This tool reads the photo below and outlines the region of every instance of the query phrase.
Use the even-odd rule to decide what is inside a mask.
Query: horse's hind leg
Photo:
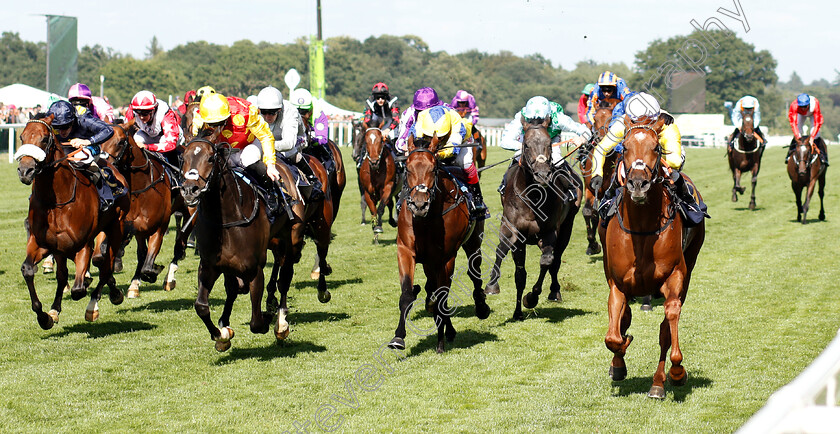
[[[757,182],[758,176],[758,163],[756,163],[752,171],[751,182],[751,199],[748,207],[751,210],[755,210],[756,206],[755,190]]]
[[[85,245],[80,251],[76,253],[74,260],[75,266],[75,278],[73,287],[71,289],[71,297],[74,301],[78,301],[86,296],[87,292],[85,281],[85,273],[88,271],[93,248],[89,245]]]
[[[194,307],[198,316],[202,320],[210,334],[211,339],[217,342],[217,350],[222,351],[226,350],[225,345],[219,343],[226,340],[229,349],[229,341],[233,336],[231,328],[225,328],[224,333],[218,329],[212,321],[210,315],[209,296],[215,282],[219,276],[219,272],[212,267],[205,265],[203,261],[199,263],[198,274],[198,288],[197,295]]]
[[[293,276],[294,271],[292,261],[285,259],[279,269],[279,280],[278,287],[281,296],[279,304],[276,310],[277,314],[277,319],[275,323],[275,337],[279,340],[284,340],[290,334],[290,328],[287,319],[288,312],[287,299],[288,292]],[[276,254],[275,256],[275,262],[278,261]]]
[[[797,209],[797,216],[796,220],[799,222],[802,222],[802,217],[803,209],[801,199],[801,194],[802,188],[797,185],[796,183],[792,183],[792,188],[795,198]]]
[[[398,262],[401,291],[399,302],[399,307],[400,315],[394,338],[389,342],[388,347],[392,349],[405,350],[406,322],[410,320],[408,317],[419,290],[415,291],[413,284],[416,263],[414,260],[412,249],[404,246],[398,246]]]
[[[59,315],[62,309],[62,304],[63,294],[67,284],[69,274],[67,264],[67,259],[64,255],[59,255],[54,257],[56,285],[56,291],[53,303],[48,314],[53,319],[54,323],[59,323]]]
[[[443,353],[445,350],[445,341],[453,342],[457,334],[451,321],[451,317],[454,312],[455,308],[451,308],[448,304],[449,294],[449,289],[451,285],[452,274],[454,270],[455,259],[453,256],[446,264],[442,271],[440,271],[436,279],[435,301],[436,300],[434,311],[438,325],[438,344],[436,349],[437,353]]]
[[[269,313],[263,313],[261,309],[262,299],[264,291],[264,271],[260,269],[249,283],[249,293],[251,302],[252,314],[250,322],[250,329],[252,333],[264,334],[268,332],[273,314]]]
[[[137,263],[133,277],[127,290],[127,298],[132,299],[140,297],[140,288],[142,276],[142,271],[147,258],[148,251],[147,242],[148,241],[147,237],[136,234],[135,236],[137,247]]]
[[[825,173],[823,172],[819,179],[819,184],[818,193],[820,200],[820,212],[818,217],[820,221],[825,221],[825,213],[823,203],[824,194],[825,178]]]
[[[525,268],[525,264],[526,250],[523,242],[521,247],[513,251],[512,256],[514,261],[515,271],[514,275],[516,288],[517,290],[515,310],[513,316],[513,320],[523,320],[524,316],[522,312],[523,296],[524,289],[527,277],[527,272]]]
[[[490,313],[490,308],[486,301],[486,296],[482,288],[481,270],[482,258],[481,244],[484,238],[484,220],[478,221],[469,240],[461,246],[467,255],[467,272],[469,277],[473,284],[473,297],[475,305],[476,316],[480,319],[486,319]]]
[[[575,213],[570,211],[558,232],[557,238],[553,252],[554,259],[550,266],[549,271],[552,281],[548,297],[548,301],[562,302],[562,297],[560,291],[560,285],[557,279],[557,275],[561,264],[562,255],[567,247],[569,243],[574,222]]]
[[[520,241],[521,234],[510,224],[506,218],[502,217],[500,228],[498,228],[499,234],[499,242],[496,249],[496,258],[489,277],[488,282],[484,290],[485,294],[491,295],[500,293],[500,289],[498,283],[500,276],[500,270],[501,264],[511,248],[517,250],[525,247],[524,243]],[[485,237],[488,232],[484,232]],[[491,223],[490,227],[493,227]]]
[[[740,182],[741,174],[740,170],[734,168],[733,175],[734,185],[732,191],[732,202],[738,202],[738,194],[743,192],[743,187],[740,186]]]
[[[154,283],[157,279],[158,274],[162,271],[162,267],[155,264],[155,260],[161,248],[166,231],[166,226],[162,225],[148,238],[148,245],[145,260],[141,272],[141,278],[148,283]]]
[[[671,349],[670,358],[672,365],[668,375],[672,384],[679,386],[686,383],[686,369],[681,365],[683,358],[679,345],[678,334],[678,325],[683,297],[679,295],[682,291],[683,287],[682,279],[673,275],[666,283],[670,290],[666,289],[662,292],[669,294],[665,303],[665,317],[660,326],[660,359],[653,380],[653,384],[649,392],[648,397],[661,399],[665,397],[664,382],[666,378],[664,369],[666,361],[666,355],[669,348]]]
[[[182,226],[178,223],[173,250],[173,258],[168,269],[164,290],[169,291],[176,289],[176,273],[178,269],[178,262],[183,259],[186,255],[187,244],[189,239],[193,234],[194,220],[187,226]]]

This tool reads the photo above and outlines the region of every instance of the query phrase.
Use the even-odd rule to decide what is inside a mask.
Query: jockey
[[[92,100],[92,93],[87,85],[80,83],[76,83],[70,87],[68,94],[68,98],[70,102],[75,108],[78,116],[82,116],[86,113],[90,112],[94,117],[102,119],[101,117],[97,112]]]
[[[146,149],[159,155],[171,166],[172,172],[180,173],[180,164],[177,146],[183,139],[183,133],[179,124],[179,119],[173,110],[163,101],[159,99],[150,91],[144,90],[137,93],[131,100],[130,107],[135,116],[136,125],[138,129],[133,138],[140,148]]]
[[[285,162],[298,168],[306,177],[309,185],[313,187],[307,198],[314,201],[322,196],[321,184],[306,160],[301,154],[300,149],[307,144],[306,127],[296,107],[282,97],[282,93],[276,88],[269,86],[262,89],[258,95],[258,102],[259,112],[267,124],[269,130],[272,135],[275,152],[279,154]]]
[[[190,103],[196,100],[196,90],[190,90],[185,93],[183,100],[185,103],[180,106],[177,109],[182,116],[186,114],[188,108]]]
[[[420,112],[414,124],[411,128],[415,140],[424,137],[430,138],[436,135],[440,138],[447,137],[446,144],[438,147],[437,156],[440,160],[461,167],[467,175],[467,187],[472,197],[472,208],[471,215],[476,218],[484,218],[487,211],[481,192],[477,170],[473,163],[473,154],[472,147],[461,147],[464,138],[469,136],[471,128],[469,120],[462,119],[455,110],[442,105],[438,105]]]
[[[665,124],[659,133],[659,142],[665,164],[672,170],[671,178],[681,199],[692,204],[694,200],[680,172],[685,160],[685,155],[681,145],[681,134],[671,115],[661,109],[659,103],[652,95],[640,92],[634,94],[625,101],[626,109],[626,117],[633,122],[646,121],[651,124],[655,122],[662,116]],[[603,172],[605,157],[623,140],[625,133],[625,123],[620,121],[613,124],[606,135],[595,148],[593,162],[592,177],[590,183],[591,188],[597,192],[603,183]],[[605,194],[605,198],[612,193],[611,189]]]
[[[372,96],[365,101],[366,105],[364,113],[363,124],[365,128],[376,127],[382,122],[383,124],[382,130],[383,134],[389,142],[395,138],[395,131],[399,124],[400,120],[400,111],[396,102],[398,98],[390,96],[388,86],[380,81],[372,87]]]
[[[766,143],[766,138],[759,128],[761,119],[759,102],[754,96],[746,95],[737,101],[730,111],[730,116],[735,129],[728,139],[729,150],[731,150],[734,145],[734,140],[740,132],[739,129],[742,123],[742,114],[745,109],[753,109],[753,120],[754,130],[760,137],[761,146]]]
[[[478,122],[479,118],[479,109],[476,103],[474,96],[464,90],[458,90],[452,100],[450,106],[451,107],[460,113],[465,109],[469,110],[469,116],[462,116],[462,118],[470,120],[474,129]]]
[[[48,115],[54,115],[52,126],[61,142],[69,142],[69,144],[61,143],[67,154],[78,149],[82,149],[68,159],[77,167],[91,174],[91,179],[96,185],[101,201],[100,206],[102,211],[106,211],[114,203],[114,196],[109,185],[101,179],[99,167],[94,159],[100,154],[100,145],[111,138],[114,133],[113,128],[98,118],[90,115],[80,116],[71,104],[65,101],[55,101],[48,110]]]
[[[586,118],[590,125],[594,123],[594,115],[598,108],[599,101],[612,98],[617,99],[623,102],[627,96],[631,93],[624,80],[610,71],[606,71],[599,76],[597,83],[590,93],[587,110]],[[610,126],[621,119],[624,114],[624,105],[620,103],[613,108],[613,115]]]
[[[595,88],[595,84],[589,83],[583,88],[581,97],[579,98],[578,111],[577,110],[579,122],[586,125],[591,129],[592,124],[587,121],[586,116],[587,109],[589,98],[591,91]]]
[[[229,162],[235,167],[243,167],[256,177],[258,182],[269,192],[266,196],[266,203],[269,213],[274,213],[278,207],[277,198],[271,193],[280,178],[280,174],[275,166],[276,160],[274,149],[274,138],[266,123],[259,115],[258,109],[239,97],[225,97],[220,93],[211,92],[203,95],[196,118],[200,118],[200,122],[194,122],[192,132],[196,137],[201,129],[212,128],[221,128],[221,136],[230,143],[231,147],[242,150],[238,153],[230,153]],[[255,141],[256,137],[260,139],[261,148]]]
[[[299,88],[294,90],[290,97],[290,101],[297,109],[307,133],[308,141],[306,145],[307,151],[311,153],[322,162],[325,166],[333,160],[333,157],[328,146],[328,128],[329,120],[326,114],[319,109],[315,108],[310,91],[304,88]]]
[[[527,120],[551,118],[548,130],[552,144],[561,142],[561,132],[571,132],[578,135],[573,138],[573,142],[577,147],[589,140],[592,135],[591,131],[584,125],[578,123],[568,116],[564,114],[562,106],[541,96],[535,96],[528,100],[524,108],[514,116],[513,120],[505,126],[500,143],[501,147],[508,150],[516,151],[514,158],[518,158],[521,153],[522,141],[524,137],[524,128],[521,121],[522,117]],[[552,146],[552,164],[558,168],[564,161],[561,146]]]
[[[396,141],[395,146],[398,153],[407,154],[407,141],[410,133],[419,113],[430,108],[443,105],[436,91],[430,87],[425,87],[417,90],[414,95],[412,105],[403,112],[400,118],[399,130],[400,134]]]
[[[820,135],[820,129],[823,123],[823,117],[821,113],[820,104],[817,98],[805,93],[801,93],[790,105],[788,115],[789,122],[794,134],[785,159],[786,164],[796,145],[796,141],[803,136],[803,127],[810,117],[812,124],[809,130],[809,144],[818,146],[821,161],[825,166],[829,166],[827,151],[825,143]]]
[[[192,101],[199,101],[199,105],[196,105],[194,109],[193,124],[192,131],[199,131],[203,126],[201,117],[199,114],[200,110],[200,103],[203,99],[204,96],[216,93],[215,89],[209,86],[205,86],[198,88]]]

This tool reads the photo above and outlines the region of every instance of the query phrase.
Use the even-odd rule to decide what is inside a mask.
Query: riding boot
[[[319,200],[323,198],[323,187],[320,181],[309,164],[307,159],[304,157],[294,164],[303,172],[306,177],[307,181],[312,188],[308,199],[311,201]]]
[[[678,195],[680,200],[690,204],[696,202],[693,196],[689,190],[688,186],[684,178],[679,170],[673,170],[671,174],[671,178],[674,184],[676,194]]]
[[[472,207],[471,216],[476,218],[480,218],[484,217],[487,211],[487,207],[484,203],[479,182],[474,184],[468,184],[467,187],[472,197]]]
[[[830,166],[829,165],[827,150],[824,143],[823,143],[821,139],[817,142],[816,142],[819,152],[821,163],[826,167]]]
[[[277,197],[276,184],[268,175],[266,166],[263,162],[259,161],[246,167],[246,170],[253,175],[260,185],[265,191],[264,197],[266,202],[266,206],[269,215],[274,215],[279,206]]]

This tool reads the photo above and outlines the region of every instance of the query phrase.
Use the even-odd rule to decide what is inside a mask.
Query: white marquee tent
[[[56,94],[47,92],[27,85],[19,83],[0,88],[0,102],[7,105],[11,104],[23,108],[34,107],[40,103],[44,111],[54,102],[60,99],[65,99]]]

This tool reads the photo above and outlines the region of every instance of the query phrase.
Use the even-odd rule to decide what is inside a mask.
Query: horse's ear
[[[409,153],[415,149],[414,139],[414,135],[413,134],[409,134],[407,141],[407,149]]]
[[[437,151],[440,140],[437,134],[437,132],[434,132],[434,134],[432,138],[428,147],[429,151],[433,152],[431,153],[436,153]]]
[[[547,117],[543,120],[542,125],[544,127],[547,129],[551,122],[551,117],[549,116],[545,116]]]
[[[520,122],[523,128],[525,128],[527,126],[527,122],[525,118],[522,116],[520,116]]]
[[[360,125],[361,125],[361,129],[368,129],[369,127],[368,123],[367,123],[363,121]]]
[[[660,116],[653,126],[654,130],[659,134],[662,130],[665,124],[665,120],[664,116]]]
[[[50,127],[55,117],[55,115],[54,114],[50,114],[43,118],[44,123],[45,121]]]

